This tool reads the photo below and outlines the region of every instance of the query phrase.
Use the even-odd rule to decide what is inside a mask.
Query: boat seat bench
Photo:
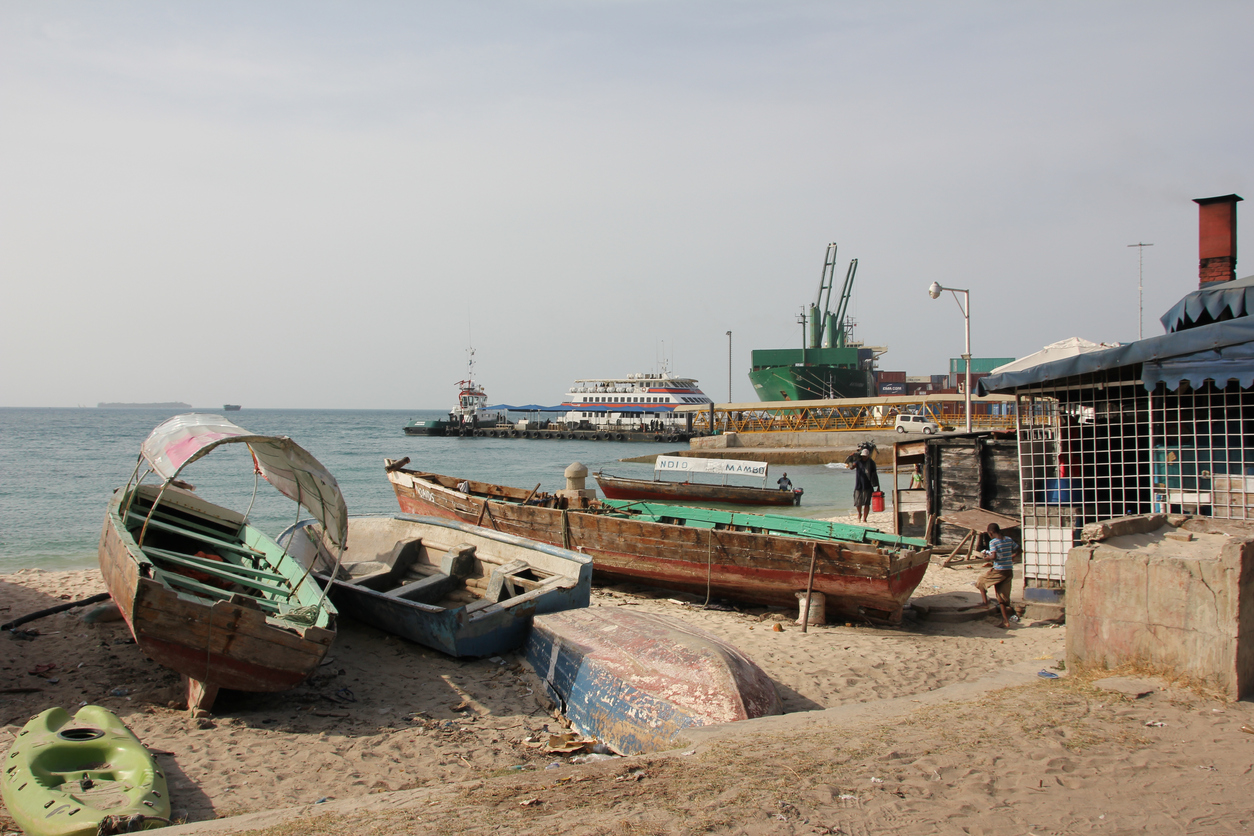
[[[442,558],[438,572],[402,585],[386,593],[387,597],[427,603],[434,603],[455,587],[461,584],[474,570],[476,548],[472,545],[463,543],[450,547]]]
[[[199,595],[224,601],[228,601],[238,593],[213,587],[184,576],[169,572],[162,572],[160,580],[171,586],[181,587]],[[253,598],[251,602],[264,611],[277,614],[281,610],[275,602],[262,598]]]
[[[195,519],[185,514],[173,514],[159,508],[154,511],[151,507],[134,504],[128,510],[129,515],[142,519],[146,518],[151,514],[152,518],[157,519],[208,535],[220,538],[225,537],[235,537],[238,533],[238,528],[233,530],[221,525],[217,527],[207,522],[199,522]]]
[[[177,525],[159,520],[155,518],[148,520],[149,527],[170,533],[178,534],[218,548],[255,558],[263,558],[264,554],[245,545],[231,542]],[[144,517],[132,514],[129,518],[132,524],[143,525]]]
[[[194,569],[208,575],[285,599],[289,599],[291,590],[286,584],[282,585],[267,583],[266,581],[233,572],[229,569],[218,568],[224,565],[209,561],[188,560],[185,556],[156,549],[145,549],[145,553],[151,558],[159,559],[169,563]],[[175,573],[165,572],[165,576],[186,577]]]
[[[202,570],[209,574],[213,574],[233,579],[240,577],[277,581],[284,584],[282,589],[286,590],[286,577],[280,574],[222,561],[222,562],[154,547],[147,547],[142,550],[146,555],[158,557],[173,563]]]
[[[466,606],[464,611],[469,614],[494,606],[504,609],[508,609],[530,601],[555,588],[572,587],[576,584],[575,579],[560,575],[555,575],[536,585],[522,594],[513,596],[501,601],[491,599],[486,596]]]

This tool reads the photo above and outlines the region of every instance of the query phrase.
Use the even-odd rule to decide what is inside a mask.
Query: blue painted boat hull
[[[773,681],[755,664],[733,646],[676,618],[606,606],[537,617],[526,645],[526,659],[577,732],[597,738],[622,755],[669,750],[681,744],[683,729],[781,713],[781,706]]]
[[[390,633],[456,657],[482,657],[510,651],[524,644],[534,616],[589,606],[592,559],[566,549],[453,520],[404,514],[349,517],[348,548],[341,561],[340,573],[327,593],[339,612]],[[304,566],[314,561],[315,575],[327,586],[335,559],[316,523],[303,520],[278,538]]]

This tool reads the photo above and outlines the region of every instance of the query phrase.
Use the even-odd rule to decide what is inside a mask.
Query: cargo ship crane
[[[751,352],[750,379],[759,398],[764,401],[774,401],[869,397],[875,393],[873,373],[875,359],[887,350],[881,347],[866,348],[852,338],[853,320],[848,314],[858,263],[857,258],[850,261],[835,312],[829,310],[834,289],[838,244],[830,243],[827,248],[818,292],[814,301],[798,318],[803,330],[801,347],[797,349],[758,349]],[[861,361],[858,354],[869,350],[870,356]]]
[[[838,302],[836,314],[830,313],[830,299],[834,285],[838,244],[830,243],[827,249],[824,266],[816,299],[809,311],[809,331],[806,349],[827,348],[843,348],[847,346],[849,333],[853,324],[847,320],[847,313],[857,267],[858,259],[851,260]]]

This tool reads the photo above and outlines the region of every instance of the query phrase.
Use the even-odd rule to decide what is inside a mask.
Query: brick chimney
[[[1216,283],[1234,280],[1237,256],[1237,242],[1236,203],[1244,199],[1235,194],[1194,200],[1199,206],[1199,288],[1213,287]]]

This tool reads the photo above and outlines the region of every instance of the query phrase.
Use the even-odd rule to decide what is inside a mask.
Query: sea
[[[140,445],[155,426],[175,414],[176,410],[129,408],[0,408],[0,575],[31,567],[53,571],[96,567],[101,526],[109,497],[136,473]],[[574,462],[621,477],[652,478],[652,464],[624,462],[629,458],[676,451],[676,444],[650,443],[406,436],[402,428],[411,421],[446,418],[446,411],[243,409],[225,417],[255,434],[288,436],[315,456],[337,478],[350,513],[397,513],[397,501],[383,470],[384,459],[410,457],[412,468],[523,488],[550,491],[564,488],[564,469]],[[224,445],[186,468],[180,476],[209,501],[243,512],[251,506],[250,521],[272,536],[307,514],[255,474],[245,445]],[[788,465],[770,467],[770,487],[783,472],[805,492],[800,507],[764,509],[806,517],[829,517],[852,510],[853,473],[842,468]],[[223,414],[219,409],[196,409],[200,412]]]

